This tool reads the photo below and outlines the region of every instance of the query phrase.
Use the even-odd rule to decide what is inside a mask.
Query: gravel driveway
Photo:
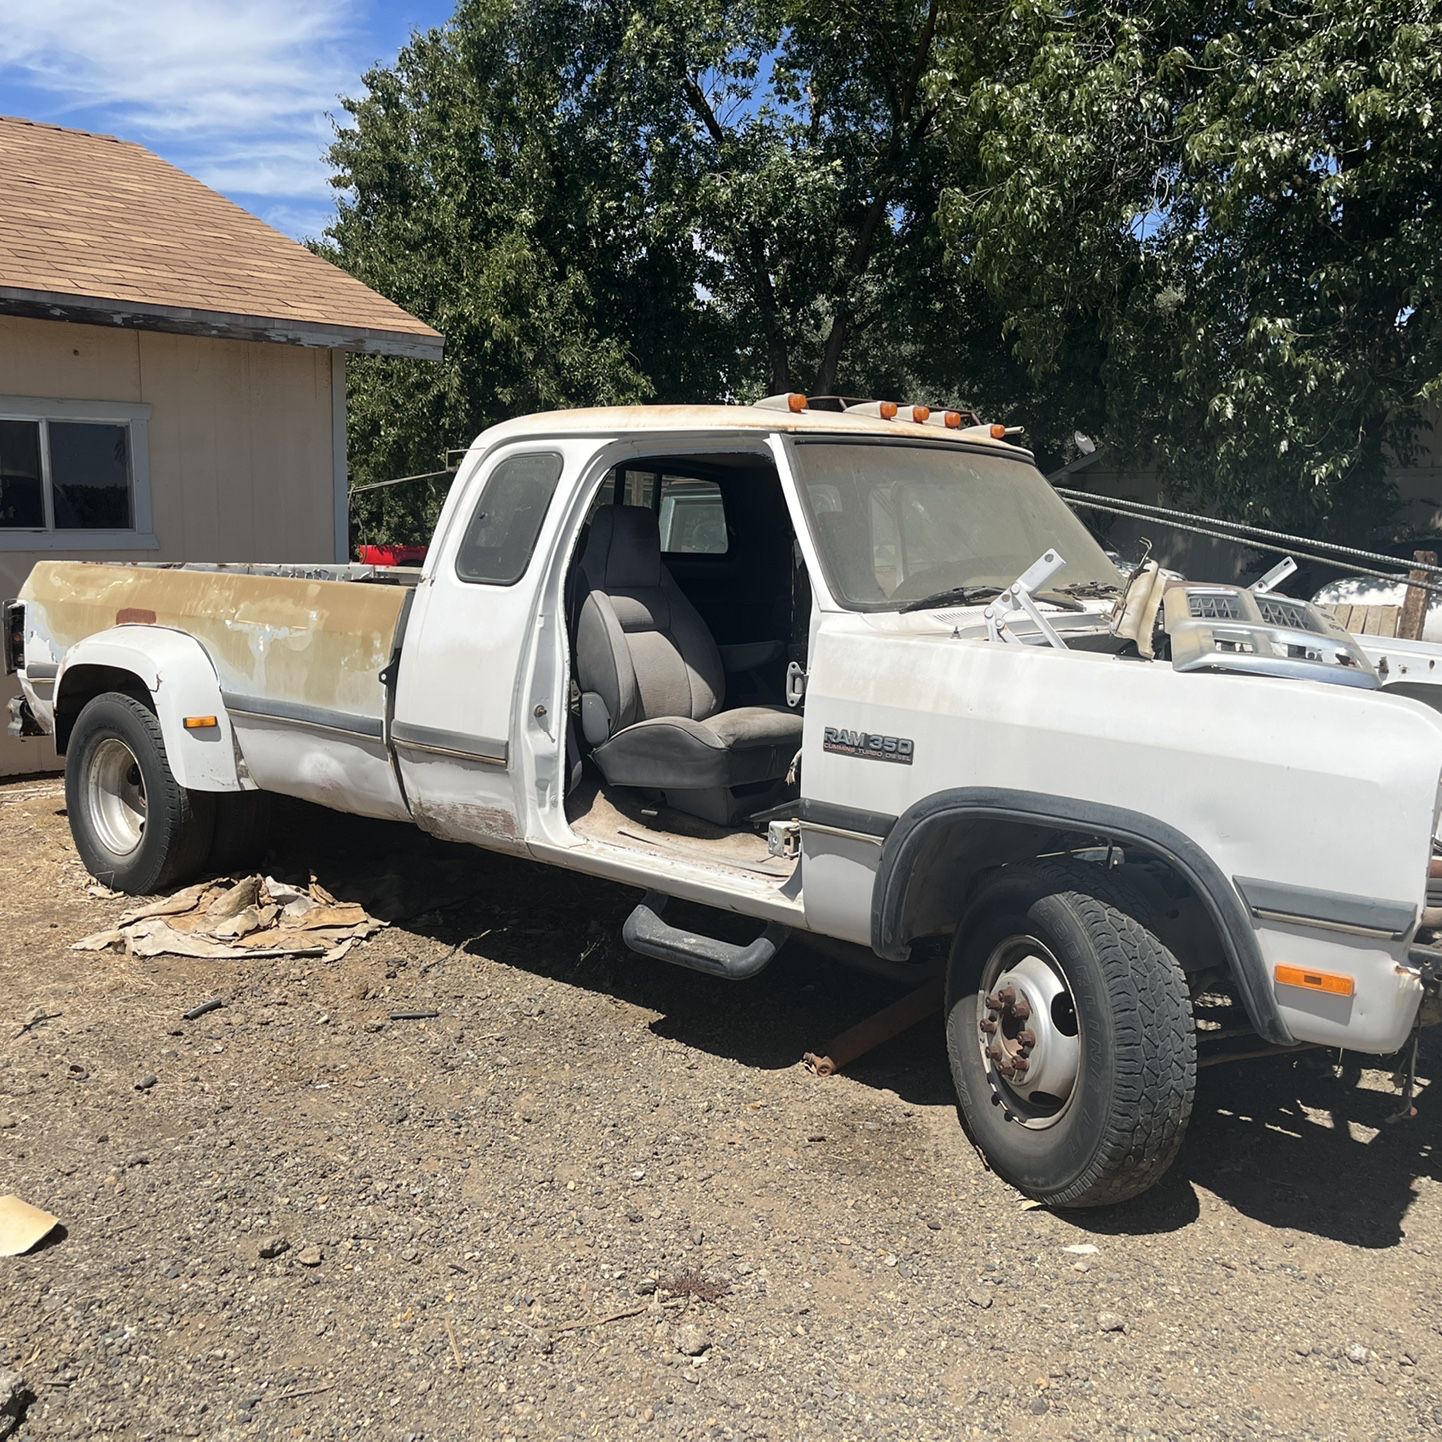
[[[730,986],[627,954],[617,941],[628,893],[550,869],[434,844],[407,829],[288,810],[270,869],[345,894],[349,877],[384,864],[432,906],[334,963],[125,959],[70,951],[69,942],[111,923],[125,903],[92,896],[69,844],[58,782],[0,786],[0,1187],[59,1214],[64,1227],[32,1255],[0,1260],[0,1359],[34,1395],[17,1435],[25,1442],[64,1438],[818,1438],[1434,1438],[1442,1433],[1442,1215],[1438,1099],[1423,1094],[1416,1121],[1384,1125],[1397,1099],[1384,1071],[1336,1073],[1328,1054],[1269,1059],[1206,1072],[1189,1140],[1171,1177],[1144,1201],[1103,1213],[1056,1214],[1030,1206],[985,1170],[957,1125],[936,1020],[826,1081],[801,1066],[800,1056],[892,996],[797,946],[753,983]],[[1424,1077],[1442,1062],[1436,1034],[1424,1039]],[[226,1005],[191,1022],[181,1013],[217,995]],[[390,1020],[395,1011],[437,1011],[435,1019]]]

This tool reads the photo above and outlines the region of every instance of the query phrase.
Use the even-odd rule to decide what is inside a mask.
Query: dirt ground
[[[270,870],[346,893],[348,880],[381,864],[431,907],[335,962],[139,960],[71,951],[69,943],[110,923],[125,904],[93,897],[69,843],[59,783],[34,780],[0,789],[0,1186],[60,1216],[64,1227],[32,1255],[0,1260],[0,1368],[18,1368],[32,1394],[21,1442],[68,1438],[820,1438],[1420,1438],[1442,1435],[1442,1190],[1437,1142],[1442,1094],[1422,1096],[1416,1121],[1384,1125],[1396,1102],[1387,1072],[1338,1073],[1320,1052],[1206,1071],[1189,1140],[1169,1180],[1143,1201],[1107,1212],[1058,1215],[1028,1205],[986,1171],[958,1128],[936,1020],[830,1080],[808,1074],[801,1055],[889,998],[888,989],[794,946],[754,983],[730,986],[627,954],[617,938],[633,894],[530,864],[437,845],[406,829],[287,810]],[[1423,1075],[1439,1071],[1442,1035],[1425,1038]],[[192,1022],[181,1013],[215,995],[226,1005]]]

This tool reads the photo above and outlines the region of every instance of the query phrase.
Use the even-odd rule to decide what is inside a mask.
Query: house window
[[[0,549],[151,549],[146,443],[149,406],[0,397]]]

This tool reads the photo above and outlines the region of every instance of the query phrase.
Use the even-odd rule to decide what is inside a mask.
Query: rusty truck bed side
[[[58,561],[36,564],[19,596],[57,662],[78,641],[119,624],[157,625],[183,631],[199,640],[213,660],[223,691],[383,719],[386,693],[378,675],[390,659],[409,587],[403,584],[375,584],[237,567],[173,567]]]

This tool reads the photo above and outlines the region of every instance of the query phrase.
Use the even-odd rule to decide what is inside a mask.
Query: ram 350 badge
[[[823,750],[838,754],[909,765],[913,763],[914,744],[912,739],[857,731],[829,726],[824,729]]]

